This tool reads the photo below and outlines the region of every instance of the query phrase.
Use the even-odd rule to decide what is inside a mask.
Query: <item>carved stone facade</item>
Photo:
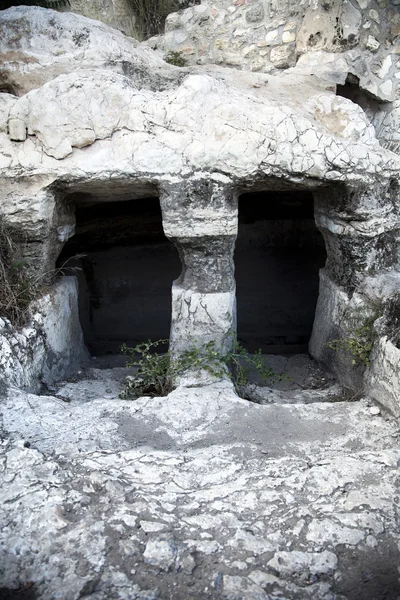
[[[389,125],[397,119],[397,104],[388,104],[373,114],[343,95],[337,95],[331,79],[338,64],[337,84],[345,84],[349,58],[357,63],[356,52],[372,60],[379,56],[385,65],[385,76],[359,87],[382,100],[394,96],[396,47],[386,48],[387,36],[380,41],[386,57],[362,46],[367,12],[344,3],[340,5],[355,14],[351,27],[359,29],[360,45],[341,54],[326,77],[326,61],[321,63],[321,78],[306,72],[305,61],[281,74],[239,71],[214,66],[179,68],[167,64],[153,51],[100,24],[93,26],[84,17],[37,8],[21,7],[2,12],[0,19],[1,54],[9,59],[1,68],[0,162],[1,212],[18,228],[22,229],[29,243],[26,258],[37,274],[53,268],[67,240],[74,235],[75,215],[82,201],[90,204],[94,211],[104,203],[159,197],[165,236],[177,246],[183,272],[172,284],[171,344],[174,352],[189,347],[194,339],[201,343],[214,340],[219,347],[229,348],[236,325],[234,254],[238,225],[238,197],[248,192],[306,192],[313,193],[316,225],[324,237],[327,259],[320,278],[320,290],[310,348],[311,354],[345,385],[358,392],[364,385],[377,400],[399,414],[394,356],[400,356],[388,307],[397,303],[399,287],[399,157],[389,149],[397,142],[397,133]],[[368,320],[372,320],[376,338],[370,371],[330,349],[327,344],[334,339],[347,338]],[[235,2],[222,13],[246,22],[248,28],[264,27],[266,3]],[[279,40],[288,39],[288,9],[279,4],[275,18]],[[174,19],[208,14],[209,5],[203,4],[169,19],[170,28]],[[305,37],[308,11],[317,10],[317,5],[304,10],[296,44]],[[45,356],[27,384],[34,387],[44,363],[51,372],[50,359]],[[377,385],[376,371],[390,366],[384,385]],[[220,12],[215,8],[204,23],[216,23]],[[382,122],[379,131],[385,143],[381,145],[372,122]],[[368,17],[383,18],[383,13],[370,7]],[[327,46],[330,58],[337,49],[332,39]],[[4,380],[17,383],[9,367]],[[79,354],[84,352],[83,339],[77,345]],[[284,46],[271,42],[271,52]],[[318,53],[307,57],[309,66]],[[346,31],[348,44],[354,32]],[[50,33],[57,31],[57,45]]]

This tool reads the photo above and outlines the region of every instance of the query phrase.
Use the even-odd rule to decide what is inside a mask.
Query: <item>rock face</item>
[[[144,398],[132,403],[116,399],[110,389],[111,373],[93,369],[93,380],[82,379],[40,397],[14,389],[0,407],[5,434],[0,451],[1,546],[0,593],[30,585],[33,596],[41,600],[88,598],[127,600],[138,598],[145,600],[188,598],[269,600],[274,597],[295,600],[351,600],[355,590],[364,598],[394,597],[398,592],[399,533],[394,499],[398,492],[398,425],[372,413],[366,402],[303,405],[259,406],[239,399],[225,383],[199,389],[178,389],[167,398]]]
[[[126,35],[141,39],[146,36],[147,32],[142,29],[143,25],[140,21],[140,13],[138,13],[138,5],[140,8],[140,2],[133,2],[129,0],[94,0],[89,3],[84,0],[69,0],[68,5],[61,6],[57,10],[69,10],[73,12],[89,18],[101,21],[107,25],[121,31]],[[162,20],[157,13],[157,8],[160,6],[171,12],[190,5],[199,3],[199,0],[169,0],[169,2],[152,2],[149,7],[146,6],[146,2],[141,3],[147,8],[150,8],[150,14],[153,18],[158,30],[162,25]]]
[[[78,291],[75,277],[65,277],[54,286],[52,290],[37,302],[34,308],[35,312],[30,326],[16,332],[9,321],[0,319],[0,370],[1,376],[0,383],[4,388],[4,383],[37,392],[43,382],[52,383],[75,372],[77,368],[86,362],[87,352],[84,346],[82,333],[79,321],[77,298]]]
[[[400,320],[398,103],[396,88],[398,19],[397,4],[371,0],[316,2],[221,0],[211,5],[206,2],[169,18],[166,37],[158,43],[204,63],[181,68],[166,64],[158,54],[100,23],[69,13],[20,6],[0,13],[0,211],[18,240],[29,276],[43,278],[78,250],[77,264],[83,266],[77,277],[62,277],[33,305],[31,323],[20,331],[0,318],[0,597],[18,596],[40,600],[114,599],[344,600],[398,597],[398,424],[384,412],[400,416]],[[242,255],[250,248],[257,260],[242,259],[247,296],[257,290],[255,265],[273,254],[276,260],[267,273],[278,281],[281,256],[304,250],[324,258],[309,352],[340,384],[320,372],[324,383],[315,391],[317,368],[300,379],[293,359],[291,370],[305,385],[275,389],[257,386],[244,392],[261,404],[239,399],[231,383],[193,368],[167,398],[143,398],[127,403],[118,398],[126,368],[77,370],[88,359],[78,313],[85,330],[100,331],[108,303],[124,334],[146,314],[147,323],[169,327],[162,315],[171,314],[170,345],[175,354],[212,341],[217,352],[229,349],[238,328],[234,248],[240,226]],[[172,284],[172,306],[160,306],[167,295],[146,271],[148,287],[140,302],[130,305],[130,291],[156,255],[165,278],[170,275],[172,243],[180,256],[181,274]],[[266,323],[288,323],[290,343],[301,344],[287,303],[276,297]],[[296,298],[304,292],[298,282],[308,280],[308,271],[299,278],[289,261],[287,290]],[[262,326],[249,308],[245,321],[249,337]],[[111,237],[119,247],[104,259]],[[277,327],[270,339],[287,343]],[[73,380],[56,383],[74,372]],[[276,364],[290,359],[275,356]],[[359,402],[343,402],[362,395]]]
[[[169,51],[179,51],[190,64],[203,64],[214,63],[257,72],[270,72],[295,66],[298,59],[300,68],[343,84],[349,72],[360,79],[360,87],[382,100],[394,100],[398,67],[398,40],[400,21],[398,6],[392,1],[379,2],[342,0],[303,2],[294,1],[256,0],[244,1],[218,0],[214,2],[203,1],[200,5],[171,15],[167,18],[165,35],[149,41],[150,45]]]
[[[162,73],[166,74],[165,63],[154,53],[142,48],[134,39],[126,37],[120,32],[101,23],[72,13],[60,13],[35,7],[15,7],[1,12],[0,37],[0,91],[21,95],[37,88],[61,74],[71,73],[88,69],[102,69],[127,75],[139,87],[143,86],[159,90],[169,85],[168,81],[176,79],[178,70],[169,68],[165,82]]]
[[[82,0],[70,0],[69,3],[63,10],[69,10],[89,18],[101,21],[107,25],[121,31],[126,35],[135,37],[136,30],[135,23],[135,16],[132,9],[132,3],[127,0],[96,0],[89,3]]]
[[[345,26],[323,46],[318,37],[312,53],[305,49],[315,24],[309,13],[318,9],[279,8],[274,18],[294,17],[293,29],[278,26],[277,43],[268,42],[277,53],[295,43],[289,34],[296,29],[298,47],[305,51],[297,66],[277,74],[253,73],[215,66],[179,68],[164,63],[150,48],[141,47],[108,27],[76,15],[37,8],[18,7],[0,13],[3,90],[1,98],[0,149],[1,211],[29,240],[29,264],[39,274],[53,268],[66,241],[74,234],[75,214],[84,201],[96,209],[104,202],[160,197],[164,233],[177,246],[183,271],[172,287],[171,345],[177,352],[193,343],[213,341],[222,349],[230,345],[236,321],[235,285],[233,255],[238,223],[238,197],[245,192],[309,190],[314,196],[316,223],[325,240],[327,261],[320,280],[320,290],[310,352],[351,389],[362,389],[367,365],[329,348],[330,341],[340,339],[345,343],[370,321],[372,338],[393,339],[393,324],[385,307],[396,300],[395,286],[379,285],[386,276],[397,281],[399,230],[398,195],[399,157],[390,150],[398,143],[390,125],[397,120],[397,103],[379,108],[364,92],[386,101],[395,94],[393,75],[397,58],[393,32],[381,11],[371,7],[367,11],[344,2],[340,5]],[[244,19],[252,32],[267,18],[264,3],[235,3],[230,13],[232,21]],[[348,63],[379,59],[382,64],[373,88],[360,77],[360,86],[354,89],[357,72]],[[378,18],[382,21],[381,42],[385,56],[366,48],[364,30],[373,31]],[[388,385],[370,387],[375,397],[385,405]],[[184,11],[178,17],[207,14],[207,3]],[[324,9],[324,28],[330,31],[334,6]],[[390,364],[381,357],[382,343],[371,357],[381,365]],[[343,96],[335,93],[332,81],[344,86]],[[393,84],[386,97],[381,87],[390,80]],[[391,410],[396,410],[397,401],[389,401]],[[354,76],[344,85],[348,71]],[[321,77],[316,77],[320,57]],[[270,31],[263,36],[276,40]],[[386,381],[396,381],[392,373]]]

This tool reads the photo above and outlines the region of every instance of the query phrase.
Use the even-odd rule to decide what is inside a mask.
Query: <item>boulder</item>
[[[139,87],[147,87],[158,90],[168,87],[181,76],[180,70],[171,66],[166,69],[166,64],[157,54],[142,47],[137,41],[102,23],[73,13],[65,13],[39,7],[18,6],[0,12],[0,91],[20,95],[37,88],[61,74],[71,73],[84,69],[104,69],[125,75]]]

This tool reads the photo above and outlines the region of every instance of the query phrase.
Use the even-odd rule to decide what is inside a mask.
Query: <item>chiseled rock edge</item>
[[[0,396],[5,393],[6,386],[16,386],[36,392],[40,389],[42,382],[50,384],[63,378],[75,372],[77,368],[86,362],[88,356],[84,345],[81,327],[79,322],[77,297],[78,293],[76,277],[64,277],[54,285],[49,292],[33,304],[32,309],[33,316],[27,326],[16,330],[7,319],[0,319]]]

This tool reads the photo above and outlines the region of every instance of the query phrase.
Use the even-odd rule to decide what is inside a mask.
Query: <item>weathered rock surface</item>
[[[400,159],[390,148],[396,149],[396,134],[390,132],[397,120],[396,103],[374,113],[376,105],[363,109],[358,103],[333,93],[332,82],[344,83],[350,68],[350,58],[360,65],[361,44],[338,54],[332,45],[330,54],[316,46],[314,55],[307,52],[298,66],[277,76],[246,72],[214,66],[179,69],[163,62],[157,55],[111,29],[77,15],[57,13],[38,8],[17,7],[1,13],[0,20],[3,35],[1,45],[8,59],[3,68],[8,90],[26,95],[0,94],[4,113],[0,125],[0,158],[1,208],[13,225],[21,229],[27,238],[29,264],[39,273],[52,269],[66,240],[74,233],[76,203],[86,198],[94,204],[99,202],[159,196],[165,234],[178,247],[183,272],[173,285],[171,343],[174,350],[185,348],[193,338],[204,344],[213,339],[221,348],[229,345],[235,325],[235,287],[233,255],[237,231],[238,197],[243,191],[305,189],[314,191],[316,224],[324,236],[328,260],[320,279],[320,294],[311,347],[314,356],[352,389],[359,390],[365,378],[365,369],[353,365],[347,355],[340,358],[326,346],[332,339],[350,337],[364,318],[381,318],[396,292],[376,301],[363,291],[366,278],[398,273],[399,213],[398,182]],[[392,32],[385,56],[379,54],[381,83],[391,78],[396,67]],[[232,14],[242,15],[252,8],[250,24],[262,16],[256,4],[239,3]],[[358,7],[344,3],[355,19],[350,20],[347,41],[359,26]],[[376,399],[384,402],[384,387],[374,386]],[[394,337],[388,326],[377,337]],[[189,9],[201,15],[206,4]],[[289,40],[289,28],[282,33],[282,39]],[[396,381],[396,375],[388,374],[388,381]],[[368,89],[377,99],[383,96]]]
[[[75,372],[79,366],[85,364],[87,357],[87,352],[84,346],[82,331],[79,321],[77,297],[78,292],[76,277],[64,277],[53,286],[51,291],[38,300],[32,308],[34,314],[27,326],[19,330],[15,329],[7,319],[0,319],[0,393],[5,391],[1,388],[10,385],[17,386],[37,392],[45,380],[49,385]]]
[[[137,41],[102,23],[73,13],[62,13],[44,8],[19,6],[0,12],[0,91],[21,95],[37,88],[61,74],[72,73],[78,70],[95,69],[104,69],[125,75],[139,87],[150,87],[154,89],[162,89],[173,84],[181,75],[179,69],[172,67],[166,70],[164,61],[155,53],[141,46]]]
[[[394,598],[399,592],[397,565],[399,536],[397,525],[398,467],[398,425],[371,410],[366,402],[303,405],[260,406],[238,399],[226,383],[201,389],[179,389],[167,398],[145,398],[130,403],[111,398],[117,391],[115,384],[120,374],[96,371],[95,379],[68,383],[69,404],[56,396],[65,396],[65,386],[54,396],[34,396],[14,389],[2,404],[2,490],[0,587],[14,589],[33,581],[32,590],[38,600],[86,598],[159,599],[191,598],[264,599],[270,598],[343,600],[355,598],[354,590],[364,598]],[[92,383],[105,386],[95,399],[86,393]]]
[[[201,4],[167,16],[165,35],[151,39],[148,44],[165,52],[180,52],[189,64],[219,64],[251,71],[271,72],[295,67],[298,60],[298,70],[317,74],[336,84],[344,84],[348,73],[358,76],[360,87],[377,98],[386,101],[394,100],[398,80],[396,76],[398,69],[398,40],[400,21],[397,5],[393,2],[365,2],[353,3],[347,0],[335,0],[327,2],[299,2],[288,0],[283,2],[254,0],[244,1],[218,0],[212,3],[204,0]]]
[[[60,76],[16,101],[9,110],[9,141],[3,133],[1,163],[5,175],[23,166],[25,171],[34,173],[39,167],[53,177],[68,172],[70,180],[78,169],[106,178],[107,170],[126,176],[132,173],[162,177],[167,175],[186,176],[195,170],[228,172],[237,178],[249,177],[258,169],[266,176],[302,176],[307,178],[359,182],[372,180],[371,175],[386,177],[399,166],[395,156],[383,149],[375,138],[374,131],[360,107],[327,91],[315,92],[309,81],[289,76],[282,81],[271,76],[245,76],[234,78],[224,73],[189,75],[176,90],[159,93],[137,89],[126,77],[108,72],[88,71]],[[97,140],[106,142],[81,156],[77,151],[67,161],[60,163],[49,160],[41,152],[57,159],[64,159],[72,155],[72,149],[90,146]],[[108,155],[109,160],[99,164],[95,157]]]
[[[80,14],[91,19],[99,20],[109,26],[120,30],[126,35],[135,37],[137,33],[135,25],[136,20],[133,10],[132,3],[127,0],[95,0],[89,3],[82,0],[70,0],[69,4],[63,7],[63,10],[71,10],[72,12]]]

